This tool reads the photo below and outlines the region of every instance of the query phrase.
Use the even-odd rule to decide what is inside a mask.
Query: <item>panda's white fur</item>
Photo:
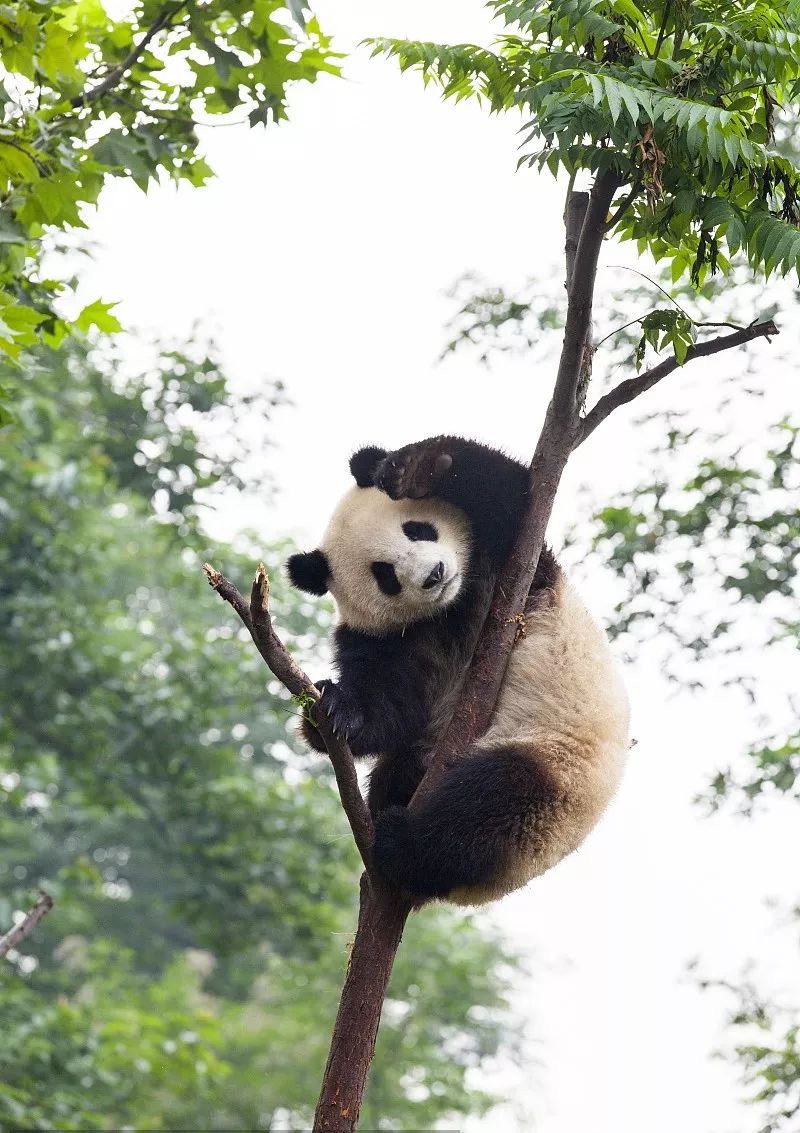
[[[463,586],[470,549],[470,531],[467,517],[457,508],[439,499],[395,501],[379,489],[354,487],[347,492],[333,513],[320,545],[330,564],[329,589],[336,602],[340,622],[371,635],[380,635],[432,616],[457,598]],[[402,590],[398,596],[390,597],[380,591],[370,570],[370,564],[377,559],[392,562]],[[434,522],[439,533],[438,541],[411,541],[403,533],[402,524],[409,521]],[[439,561],[446,563],[443,584],[427,590],[422,585]]]
[[[526,615],[526,632],[512,651],[493,719],[479,746],[482,751],[514,745],[528,749],[531,761],[546,761],[549,772],[559,780],[563,789],[563,806],[531,823],[529,852],[520,854],[503,873],[484,886],[465,887],[449,894],[455,903],[474,904],[492,900],[520,887],[552,867],[581,844],[601,816],[619,785],[628,749],[629,707],[621,676],[605,636],[564,576],[557,582],[553,604]]]
[[[323,698],[332,720],[348,734],[355,755],[379,755],[370,790],[370,805],[376,818],[376,860],[389,877],[423,899],[443,896],[462,905],[497,899],[546,871],[581,844],[608,804],[620,780],[628,746],[629,704],[606,638],[548,551],[543,552],[544,573],[535,580],[488,731],[418,803],[412,797],[438,738],[451,717],[490,599],[496,575],[524,507],[525,469],[500,454],[459,438],[437,438],[385,458],[374,473],[377,486],[351,488],[336,508],[318,550],[289,560],[295,583],[318,594],[329,588],[337,603],[339,622],[335,640],[340,682],[327,682]],[[433,479],[433,458],[445,448],[456,455],[452,474],[423,498],[407,498]],[[370,568],[377,559],[393,566],[399,593],[385,594]],[[435,528],[436,539],[406,537],[404,523]],[[312,725],[303,730],[313,746],[321,747]],[[430,586],[431,570],[439,564],[442,581]],[[313,583],[302,571],[323,571]]]

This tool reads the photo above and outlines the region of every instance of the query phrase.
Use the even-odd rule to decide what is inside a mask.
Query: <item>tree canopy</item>
[[[402,69],[419,69],[425,82],[437,83],[446,98],[477,97],[496,112],[515,109],[525,117],[522,163],[570,175],[613,173],[620,187],[606,222],[606,232],[669,264],[673,283],[689,276],[695,287],[728,265],[742,251],[758,273],[800,271],[800,165],[775,143],[779,119],[795,120],[800,106],[800,7],[795,0],[752,0],[734,7],[719,0],[661,0],[638,4],[630,0],[493,0],[491,5],[508,29],[492,49],[395,39],[374,39],[373,50],[396,58]],[[697,338],[697,328],[672,307],[653,311],[647,329],[655,341],[671,345],[680,364]]]
[[[612,166],[629,188],[609,220],[608,231],[672,262],[674,280],[689,272],[697,283],[727,263],[727,256],[745,247],[752,262],[769,274],[778,267],[785,273],[800,265],[798,166],[772,150],[778,110],[794,118],[800,95],[800,6],[792,0],[776,3],[755,0],[735,6],[712,0],[691,4],[678,0],[637,4],[627,0],[498,0],[491,5],[509,29],[492,51],[467,45],[449,46],[398,40],[376,40],[375,50],[395,56],[403,69],[417,68],[453,99],[476,95],[496,111],[517,107],[529,115],[527,141],[541,144],[523,159],[557,173],[599,172]]]
[[[55,276],[52,259],[43,264],[43,254],[63,234],[86,228],[87,207],[95,204],[108,178],[127,177],[145,191],[151,181],[166,178],[201,186],[211,174],[197,132],[202,126],[244,120],[255,126],[285,119],[290,85],[315,80],[321,72],[338,73],[337,58],[314,18],[306,18],[303,0],[265,0],[203,4],[172,0],[140,0],[113,18],[99,0],[53,3],[25,0],[0,6],[0,101],[4,105],[0,132],[0,351],[18,360],[22,350],[38,341],[57,347],[68,330],[115,330],[119,325],[107,302],[98,298],[71,317],[68,280]],[[0,426],[9,414],[0,389]]]

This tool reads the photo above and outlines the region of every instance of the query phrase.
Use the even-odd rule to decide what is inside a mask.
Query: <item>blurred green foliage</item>
[[[283,395],[275,386],[250,400],[233,397],[214,357],[197,348],[155,350],[141,372],[132,373],[119,350],[66,339],[57,356],[42,348],[26,355],[17,426],[0,451],[0,925],[6,928],[42,885],[57,904],[21,949],[0,965],[0,1128],[267,1128],[272,1120],[307,1122],[317,1093],[355,917],[358,863],[327,762],[300,749],[294,739],[294,707],[273,682],[228,608],[206,585],[199,564],[208,558],[235,578],[249,578],[257,556],[272,569],[275,621],[306,657],[329,623],[282,582],[283,546],[238,549],[210,542],[201,520],[217,493],[253,489],[243,458],[256,414],[263,420],[259,492],[269,478],[269,419]],[[494,1100],[471,1082],[470,1072],[496,1055],[514,1059],[518,1035],[506,1001],[513,960],[490,932],[455,910],[439,908],[412,919],[393,975],[364,1120],[389,1129],[391,1121],[419,1126],[485,1109]],[[222,436],[231,457],[215,456]]]

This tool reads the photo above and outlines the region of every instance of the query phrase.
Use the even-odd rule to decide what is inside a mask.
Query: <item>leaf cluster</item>
[[[742,1066],[748,1101],[755,1111],[758,1120],[757,1133],[793,1133],[800,1110],[800,1029],[797,1007],[784,1001],[777,1002],[758,991],[752,980],[748,977],[740,985],[724,980],[702,979],[699,985],[705,989],[720,990],[734,997],[735,1005],[729,1013],[728,1024],[732,1037],[729,1051]]]
[[[492,6],[507,28],[492,50],[467,44],[454,46],[394,39],[371,40],[374,51],[396,58],[402,70],[414,68],[451,98],[478,97],[494,111],[516,109],[526,115],[523,162],[572,176],[615,168],[623,185],[608,221],[609,230],[670,264],[674,281],[688,274],[698,287],[709,273],[728,269],[731,257],[743,249],[753,269],[766,275],[800,269],[800,169],[792,158],[782,156],[774,146],[778,107],[790,122],[796,119],[800,94],[800,10],[794,0],[751,0],[734,6],[715,0],[689,4],[682,0],[494,0]]]
[[[129,178],[143,190],[162,177],[201,186],[210,175],[197,132],[202,125],[243,120],[254,126],[286,118],[288,90],[294,82],[314,81],[321,72],[338,73],[337,58],[315,20],[304,18],[302,3],[279,0],[228,0],[224,3],[198,4],[172,0],[140,0],[120,18],[113,18],[99,0],[77,0],[57,4],[36,0],[0,5],[0,54],[4,63],[0,81],[0,352],[18,359],[22,350],[40,341],[56,347],[68,331],[113,331],[119,324],[105,302],[90,303],[71,321],[63,312],[64,282],[42,275],[42,252],[55,233],[84,229],[87,206],[94,205],[109,178]]]

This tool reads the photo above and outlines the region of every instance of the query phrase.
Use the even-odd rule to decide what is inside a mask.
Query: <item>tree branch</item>
[[[176,15],[185,5],[185,0],[183,2],[163,9],[157,18],[144,35],[119,65],[112,70],[104,80],[95,86],[84,91],[70,100],[70,105],[74,108],[80,108],[89,105],[101,98],[115,87],[130,68],[134,66],[152,40],[160,31],[169,26]]]
[[[530,503],[513,548],[499,576],[492,601],[453,718],[438,743],[429,768],[412,801],[412,809],[420,805],[448,765],[464,753],[487,728],[496,703],[517,628],[515,615],[524,611],[530,585],[535,572],[556,493],[580,423],[578,400],[587,352],[591,354],[591,326],[593,289],[608,209],[619,184],[619,176],[611,169],[599,175],[586,202],[584,194],[572,194],[579,200],[568,200],[565,210],[566,239],[565,248],[568,304],[563,347],[555,385],[530,468]],[[576,244],[575,226],[580,225]]]
[[[273,629],[268,607],[269,583],[264,564],[260,564],[255,576],[249,604],[236,587],[207,563],[203,568],[210,585],[234,608],[271,671],[293,695],[312,699],[316,706],[314,722],[323,738],[334,767],[342,803],[367,872],[362,874],[358,926],[350,955],[314,1122],[314,1133],[354,1133],[374,1050],[386,988],[405,924],[412,907],[411,901],[370,874],[373,826],[358,784],[353,758],[347,744],[335,735],[321,706],[319,692],[289,654]]]
[[[589,203],[589,193],[584,192],[570,191],[566,199],[563,217],[565,229],[565,286],[568,293],[571,286],[574,270],[574,265],[581,233]]]
[[[263,562],[256,571],[249,604],[235,586],[209,564],[204,564],[203,569],[211,587],[232,606],[247,629],[266,664],[275,676],[293,696],[312,701],[315,705],[314,722],[326,746],[335,775],[343,808],[350,824],[355,842],[367,870],[371,871],[372,822],[359,786],[353,758],[347,743],[335,733],[321,704],[319,691],[292,658],[273,628],[268,606],[269,596],[269,580]]]
[[[590,194],[568,283],[568,305],[563,344],[551,405],[554,414],[565,423],[572,423],[575,412],[585,350],[590,349],[592,305],[597,265],[608,211],[614,195],[621,182],[619,175],[610,167],[599,174]]]
[[[52,908],[54,903],[52,897],[42,890],[37,901],[14,927],[0,937],[0,957],[5,956],[12,949],[17,947],[26,937],[30,935],[38,923]]]
[[[674,357],[664,361],[642,374],[624,381],[600,399],[583,419],[573,445],[573,449],[578,447],[614,410],[638,397],[677,369],[679,364]],[[728,335],[719,336],[708,341],[689,347],[684,364],[695,359],[738,347],[760,337],[768,338],[779,333],[779,329],[772,320],[761,323],[757,323]]]
[[[629,191],[613,214],[607,221],[605,225],[605,232],[610,233],[615,227],[641,190],[642,186],[641,178],[637,178],[634,184]]]

